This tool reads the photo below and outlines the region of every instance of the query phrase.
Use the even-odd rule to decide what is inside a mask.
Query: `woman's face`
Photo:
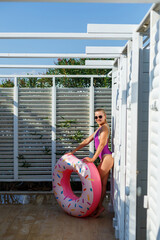
[[[106,116],[102,111],[99,111],[95,112],[95,121],[100,125],[105,123],[106,121]]]

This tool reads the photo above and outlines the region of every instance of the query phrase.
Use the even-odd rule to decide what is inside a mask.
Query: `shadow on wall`
[[[160,225],[159,227],[158,233],[156,239],[156,240],[160,240]],[[160,223],[159,222],[159,224],[160,224]]]

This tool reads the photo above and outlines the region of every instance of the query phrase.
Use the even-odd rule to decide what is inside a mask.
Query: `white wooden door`
[[[136,240],[136,198],[137,176],[136,172],[137,170],[137,150],[138,116],[138,92],[139,70],[139,56],[140,48],[142,44],[142,38],[137,32],[133,34],[133,38],[132,43],[130,41],[128,44],[128,72],[127,95],[127,142],[126,147],[127,145],[126,154],[126,179],[125,196],[126,194],[125,203],[125,240]]]
[[[127,75],[127,60],[126,56],[122,55],[120,59],[120,77],[119,96],[119,189],[120,193],[119,206],[119,224],[118,222],[119,228],[119,238],[120,240],[124,240],[124,215],[125,197],[125,174],[126,154],[126,132],[127,128],[126,123],[126,106],[127,98],[126,91],[127,83],[126,85]]]
[[[115,234],[116,238],[119,238],[119,221],[120,221],[119,217],[119,213],[120,203],[119,205],[120,199],[120,193],[119,174],[119,85],[120,87],[119,80],[119,66],[113,69],[112,80],[112,110],[112,121],[113,139],[114,159],[114,171],[113,175],[114,179],[114,199],[113,201],[115,216],[113,220],[113,224],[115,228]]]
[[[127,86],[127,108],[126,125],[127,129],[126,136],[126,164],[125,183],[125,233],[124,231],[125,236],[125,240],[128,240],[129,238],[129,221],[130,215],[129,217],[130,207],[130,181],[131,157],[131,89],[132,71],[132,45],[131,41],[129,41],[127,49],[128,62],[127,69],[128,67]]]
[[[149,141],[148,148],[149,146],[148,157],[148,196],[147,200],[148,204],[146,204],[148,208],[147,213],[147,240],[160,240],[160,15],[152,10],[151,14],[150,33],[150,86],[149,93],[150,91],[149,108],[149,138],[148,143]]]
[[[114,221],[115,233],[115,237],[120,239],[121,240],[125,239],[124,238],[124,222],[125,188],[125,157],[126,143],[125,145],[126,139],[126,65],[127,61],[125,56],[121,56],[119,60],[118,61],[118,65],[117,69],[113,72],[113,88],[112,86],[113,92],[113,105],[114,111],[113,109],[114,127],[114,149],[115,157],[114,155],[115,160],[114,165],[114,208],[115,214]]]

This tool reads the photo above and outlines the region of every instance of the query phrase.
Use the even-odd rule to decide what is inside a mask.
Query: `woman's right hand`
[[[73,155],[73,152],[67,152],[69,153],[65,153],[68,155]]]

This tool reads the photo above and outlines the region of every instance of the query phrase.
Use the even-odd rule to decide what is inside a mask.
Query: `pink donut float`
[[[58,161],[55,166],[53,176],[53,189],[55,197],[60,205],[64,211],[73,216],[80,217],[85,217],[91,214],[97,207],[101,197],[101,193],[102,189],[100,176],[98,171],[94,163],[86,163],[79,159],[73,155],[64,154]],[[70,183],[70,176],[72,172],[76,172],[79,176],[82,184],[82,192],[80,197],[77,197],[73,192]]]

